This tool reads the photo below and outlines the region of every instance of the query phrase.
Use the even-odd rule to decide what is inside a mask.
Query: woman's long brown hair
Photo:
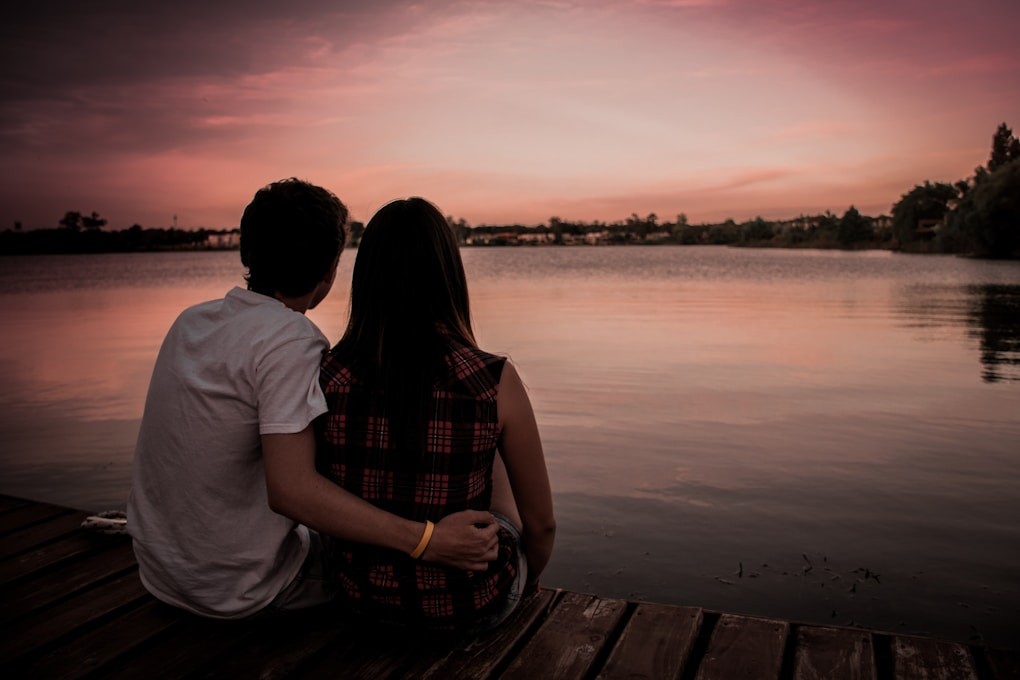
[[[375,214],[366,227],[358,248],[352,279],[349,323],[333,353],[374,389],[381,390],[390,427],[390,433],[400,448],[414,452],[424,450],[429,401],[437,379],[445,370],[443,359],[451,339],[475,347],[466,279],[458,245],[447,220],[433,204],[419,197],[390,201]]]

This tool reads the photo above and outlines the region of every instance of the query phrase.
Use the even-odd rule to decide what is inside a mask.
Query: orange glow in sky
[[[299,176],[332,189],[362,221],[395,196],[422,195],[472,224],[539,224],[554,215],[570,220],[618,220],[655,211],[664,222],[684,211],[691,221],[787,217],[855,206],[866,214],[888,213],[893,202],[918,182],[962,180],[987,159],[993,132],[1001,121],[1020,129],[1020,47],[1015,39],[1020,1],[990,0],[956,3],[927,0],[606,0],[299,2],[80,3],[69,0],[18,8],[0,30],[0,154],[0,226],[55,227],[66,210],[99,211],[111,228],[172,226],[232,228],[256,188],[281,177]]]

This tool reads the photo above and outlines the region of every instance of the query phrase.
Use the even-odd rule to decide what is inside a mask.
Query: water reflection
[[[961,337],[968,348],[977,351],[980,364],[980,377],[984,383],[1020,382],[1020,284],[996,282],[963,284],[909,284],[898,290],[895,316],[901,325],[911,330],[913,341],[933,345],[958,342]]]
[[[1020,381],[1020,285],[1008,285],[1001,284],[972,286],[968,290],[973,297],[971,303],[972,307],[969,318],[972,329],[970,335],[979,340],[981,363],[983,367],[982,377],[985,382],[994,383],[1006,381]]]
[[[879,254],[630,246],[617,248],[467,249],[464,255],[480,343],[517,361],[536,408],[562,525],[549,582],[565,588],[800,619],[859,624],[966,639],[976,632],[997,645],[1012,644],[1020,603],[1020,528],[1012,518],[1019,516],[1020,364],[1020,263]],[[219,296],[242,281],[236,253],[168,253],[115,256],[0,258],[0,481],[0,491],[95,510],[121,506],[128,487],[131,454],[152,364],[165,330],[185,305]],[[343,332],[354,255],[344,255],[333,294],[309,315],[333,341]],[[882,574],[882,585],[872,580],[851,590],[862,567]],[[817,566],[804,573],[804,554]]]

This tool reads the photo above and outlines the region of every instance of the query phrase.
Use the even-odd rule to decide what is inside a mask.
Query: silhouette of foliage
[[[870,221],[865,218],[854,206],[850,206],[838,222],[837,237],[842,246],[849,247],[856,243],[872,241],[874,237],[874,230]]]
[[[58,223],[63,227],[71,231],[80,231],[82,224],[82,216],[80,212],[74,211],[68,211]]]
[[[81,217],[81,226],[87,229],[100,229],[107,224],[107,220],[99,216],[97,212],[93,211],[90,215]]]
[[[741,225],[741,240],[745,243],[758,243],[770,241],[774,236],[774,231],[772,225],[759,216],[754,219]]]
[[[903,196],[892,208],[892,223],[893,233],[901,247],[907,246],[934,233],[950,211],[953,204],[959,197],[957,189],[952,185],[946,183],[925,181],[922,185],[917,185]]]
[[[977,183],[962,202],[953,221],[956,230],[969,235],[975,256],[983,257],[1000,258],[1014,257],[1020,254],[1020,156],[988,174],[987,178]]]
[[[1020,141],[1013,134],[1010,129],[1004,121],[998,127],[993,137],[991,153],[987,166],[988,171],[992,173],[1016,159],[1020,159]]]
[[[143,229],[139,224],[121,231],[103,231],[98,226],[82,228],[81,222],[70,219],[59,229],[9,230],[0,233],[0,254],[85,253],[208,249],[218,247],[212,244],[209,237],[211,233],[224,233],[205,230],[159,229]]]

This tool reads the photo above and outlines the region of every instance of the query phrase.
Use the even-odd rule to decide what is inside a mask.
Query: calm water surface
[[[561,531],[544,585],[622,597],[826,623],[859,625],[1016,647],[1020,633],[1020,263],[890,254],[676,247],[465,249],[477,334],[483,347],[512,357],[529,387],[545,444]],[[131,455],[151,367],[164,333],[182,306],[221,295],[242,279],[237,252],[0,258],[0,438],[0,492],[94,510],[124,507]],[[353,252],[344,255],[334,294],[309,316],[335,341],[345,320]]]

